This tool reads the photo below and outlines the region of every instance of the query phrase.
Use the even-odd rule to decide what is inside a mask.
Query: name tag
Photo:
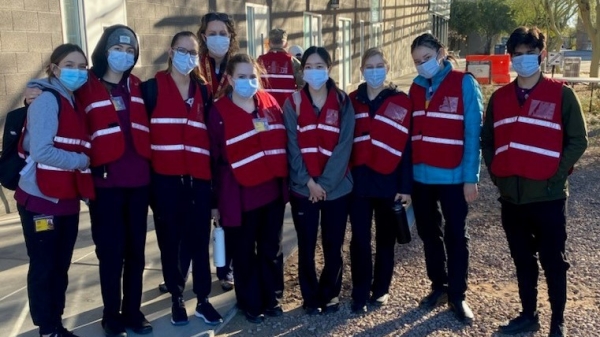
[[[111,97],[111,100],[116,111],[121,111],[126,109],[125,103],[122,97],[118,96],[119,97]]]
[[[267,131],[269,128],[268,120],[265,118],[254,118],[253,121],[254,127],[257,132],[260,132]]]
[[[36,216],[32,219],[34,220],[35,228],[35,232],[42,232],[52,230],[54,230],[53,217],[54,216]]]

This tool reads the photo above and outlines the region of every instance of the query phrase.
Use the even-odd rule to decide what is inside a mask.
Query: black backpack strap
[[[144,100],[146,110],[148,118],[150,118],[155,108],[157,103],[158,89],[157,82],[155,78],[153,78],[141,83],[142,96]]]

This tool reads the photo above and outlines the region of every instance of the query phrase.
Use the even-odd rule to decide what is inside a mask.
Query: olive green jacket
[[[515,204],[521,204],[562,199],[568,197],[568,176],[570,170],[584,153],[588,143],[586,123],[580,102],[571,88],[564,86],[562,93],[562,104],[563,148],[558,169],[555,175],[547,180],[533,180],[518,176],[502,177],[495,177],[490,170],[494,155],[494,115],[493,106],[494,95],[492,95],[487,106],[484,123],[481,135],[481,141],[483,157],[493,182],[497,186],[500,193],[500,199]]]

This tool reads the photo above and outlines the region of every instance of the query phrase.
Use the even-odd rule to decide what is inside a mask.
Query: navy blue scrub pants
[[[552,313],[551,322],[555,324],[563,323],[565,306],[567,298],[567,271],[570,266],[567,260],[565,248],[567,236],[566,231],[566,199],[540,202],[518,205],[501,200],[501,217],[512,257],[515,264],[520,297],[524,315],[531,315],[535,314],[537,303],[537,285],[539,272],[538,265],[538,257],[545,274]]]
[[[290,199],[294,224],[297,233],[299,266],[299,280],[304,306],[314,308],[323,307],[333,299],[338,297],[341,289],[343,268],[342,248],[348,215],[349,194],[334,200],[330,200],[313,203],[306,197],[299,197],[293,194]],[[324,265],[319,279],[317,277],[315,263],[315,253],[319,224],[321,228],[321,235],[324,258]]]
[[[468,212],[468,205],[464,196],[463,184],[438,185],[432,184],[424,184],[414,181],[412,199],[418,233],[424,244],[425,258],[427,274],[432,283],[432,290],[448,289],[449,302],[464,301],[467,288],[469,257],[469,239],[466,220]],[[445,224],[442,221],[442,214]]]
[[[21,205],[17,205],[18,210],[21,220],[27,252],[30,260],[27,278],[27,285],[30,313],[34,324],[39,327],[39,334],[50,334],[62,326],[62,316],[65,305],[65,296],[68,284],[68,272],[78,231],[79,214],[53,217],[54,229],[36,232],[34,217],[41,215],[27,210]]]
[[[145,265],[145,250],[149,196],[149,186],[133,188],[96,188],[96,199],[90,202],[90,209],[92,237],[96,247],[96,254],[99,261],[99,267],[101,291],[104,305],[103,318],[107,320],[120,320],[120,311],[124,319],[138,319],[140,314],[143,278],[143,273]]]
[[[394,198],[375,198],[352,195],[350,203],[350,217],[352,232],[352,237],[350,246],[352,279],[352,298],[357,303],[366,303],[372,290],[373,298],[378,298],[389,292],[394,266],[394,249],[396,241],[396,232],[395,215],[393,210]],[[376,229],[375,242],[376,248],[374,270],[372,255],[371,232],[373,213],[375,217],[375,225]]]
[[[198,299],[202,301],[208,297],[211,287],[210,257],[209,253],[211,210],[210,206],[211,190],[211,185],[210,181],[195,179],[188,176],[169,176],[153,174],[152,187],[152,195],[155,212],[160,220],[155,224],[157,237],[160,243],[161,257],[163,275],[167,288],[171,294],[173,301],[182,296],[185,285],[185,279],[189,266],[188,256],[192,262],[193,289]]]

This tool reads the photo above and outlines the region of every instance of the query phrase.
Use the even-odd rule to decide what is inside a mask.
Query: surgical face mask
[[[327,69],[305,69],[303,72],[303,78],[305,82],[309,84],[309,86],[315,90],[320,90],[329,78],[329,75]]]
[[[210,35],[212,36],[207,36],[206,40],[207,48],[214,56],[221,57],[225,55],[228,52],[230,44],[230,38],[225,36],[215,35]]]
[[[60,74],[58,78],[61,83],[70,91],[74,91],[81,87],[88,79],[88,71],[86,70],[65,68],[61,68]]]
[[[255,78],[250,79],[234,79],[234,85],[233,89],[235,93],[244,98],[249,98],[256,94],[258,90],[258,80],[259,79]]]
[[[108,57],[108,63],[110,67],[113,71],[121,73],[126,71],[133,67],[134,63],[135,63],[134,59],[134,55],[132,53],[122,52],[124,51],[110,50]]]
[[[431,79],[432,78],[439,72],[440,68],[440,63],[436,56],[434,57],[433,57],[427,61],[417,66],[416,67],[418,74],[427,79]]]
[[[176,70],[182,74],[187,75],[198,65],[199,60],[199,56],[193,56],[188,53],[184,54],[179,52],[175,51],[173,53],[172,62],[173,66]]]
[[[365,69],[363,75],[368,86],[372,87],[373,88],[378,88],[382,86],[386,78],[386,70],[383,66],[378,68],[369,68]]]
[[[529,77],[536,73],[539,69],[539,54],[523,54],[525,55],[516,56],[512,58],[512,64],[514,69],[520,77]]]

